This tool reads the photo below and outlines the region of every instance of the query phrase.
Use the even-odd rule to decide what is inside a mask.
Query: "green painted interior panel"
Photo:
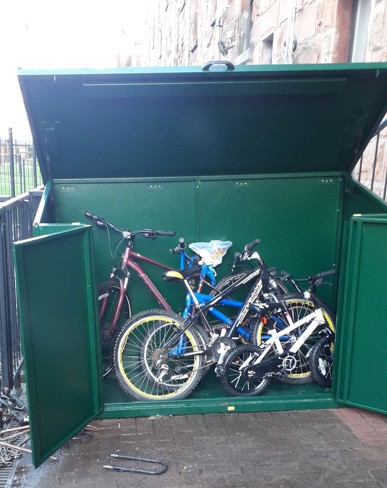
[[[386,367],[386,353],[384,345],[387,340],[387,326],[385,310],[385,292],[387,288],[387,215],[353,218],[349,231],[349,251],[346,269],[346,279],[343,300],[340,334],[337,343],[338,349],[336,369],[337,373],[337,396],[338,400],[353,406],[370,409],[383,413],[387,413]]]
[[[342,65],[238,66],[232,71],[204,71],[199,68],[176,68],[150,69],[122,68],[114,70],[19,71],[19,79],[44,180],[70,178],[105,178],[263,174],[294,172],[346,171],[352,168],[386,111],[387,87],[387,64],[351,64]]]
[[[20,319],[24,353],[33,458],[36,467],[40,464],[76,432],[89,422],[101,409],[100,358],[95,297],[91,229],[84,227],[70,231],[20,242],[15,245]]]
[[[286,270],[296,277],[304,277],[337,266],[336,243],[340,238],[341,206],[341,177],[336,175],[315,176],[311,177],[294,174],[276,178],[226,179],[200,182],[197,217],[199,230],[199,239],[207,240],[213,236],[232,240],[235,244],[232,251],[241,251],[245,244],[259,237],[261,242],[257,249],[268,265],[277,267],[279,271]],[[332,303],[331,288],[325,287],[321,290],[325,299]],[[228,256],[228,261],[232,261],[232,252]]]
[[[171,180],[161,179],[149,181],[106,181],[102,184],[90,181],[55,182],[54,188],[57,222],[89,222],[83,215],[84,210],[101,215],[118,225],[133,230],[140,228],[154,228],[176,231],[176,238],[159,238],[153,242],[139,237],[135,242],[136,250],[173,267],[178,267],[178,258],[168,251],[177,244],[177,238],[182,236],[189,242],[214,239],[231,240],[234,244],[218,268],[219,277],[229,272],[234,252],[242,250],[245,244],[259,237],[262,241],[259,250],[269,265],[284,269],[300,277],[331,268],[337,264],[337,243],[340,239],[342,176],[335,174],[320,176],[284,175],[268,178],[247,176],[243,179],[227,178],[201,178],[190,180]],[[107,279],[111,263],[107,231],[96,227],[94,232],[97,282]],[[176,311],[183,309],[185,292],[181,284],[164,283],[161,278],[163,271],[145,264],[144,268],[155,281]],[[154,300],[142,286],[133,286],[130,291],[134,307],[138,311],[157,306]],[[323,287],[323,297],[334,305],[335,288]],[[115,236],[111,233],[111,240],[115,243]]]
[[[160,237],[155,240],[146,239],[140,236],[135,241],[135,250],[164,264],[173,267],[179,268],[179,256],[170,254],[170,249],[177,246],[179,237],[184,236],[187,242],[191,242],[195,239],[196,199],[196,184],[195,180],[183,181],[160,180],[156,181],[107,181],[99,183],[92,181],[59,183],[54,187],[56,216],[57,222],[75,222],[92,223],[82,215],[85,210],[104,217],[120,227],[135,230],[149,228],[176,232],[176,237]],[[112,262],[109,244],[109,236],[106,230],[93,226],[94,232],[96,271],[97,283],[108,279]],[[163,269],[144,263],[143,268],[160,289],[167,300],[177,311],[184,306],[185,289],[181,284],[166,283],[162,279]],[[158,308],[158,304],[133,272],[134,285],[130,291],[134,312],[146,309]],[[121,238],[118,233],[110,233],[112,247],[117,240]],[[119,256],[115,255],[116,263],[119,263]]]

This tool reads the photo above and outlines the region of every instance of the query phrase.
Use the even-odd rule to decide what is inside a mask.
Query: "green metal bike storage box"
[[[385,113],[387,105],[387,64],[244,66],[233,67],[228,63],[205,68],[122,68],[113,70],[41,71],[19,71],[19,79],[46,188],[34,227],[36,238],[15,245],[21,322],[35,465],[39,464],[94,416],[109,417],[334,407],[340,402],[387,413],[384,371],[387,326],[384,309],[387,269],[387,205],[351,178],[351,171]],[[83,214],[85,210],[103,216],[122,228],[173,230],[189,242],[216,239],[231,240],[233,245],[220,269],[227,274],[233,253],[257,237],[261,239],[260,252],[268,264],[302,277],[335,267],[338,272],[324,297],[337,312],[336,374],[334,388],[328,392],[315,385],[293,386],[275,383],[260,397],[229,398],[210,373],[189,398],[179,401],[135,402],[122,393],[111,376],[101,381],[96,284],[107,279],[111,261],[106,231],[90,227]],[[166,237],[153,241],[136,239],[137,250],[177,268],[176,257],[168,253],[178,240]],[[162,283],[159,271],[149,273],[178,313],[184,307],[184,290],[177,284]],[[130,292],[135,311],[158,307],[141,287],[132,282]]]

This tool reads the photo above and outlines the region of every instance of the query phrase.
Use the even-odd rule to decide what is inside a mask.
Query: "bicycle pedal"
[[[223,366],[222,365],[218,365],[215,369],[215,371],[216,377],[220,377],[224,376],[225,370]]]

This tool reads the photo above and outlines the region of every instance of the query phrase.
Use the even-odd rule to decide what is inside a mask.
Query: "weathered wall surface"
[[[147,26],[144,38],[141,43],[141,64],[150,66],[187,65],[201,65],[210,60],[227,59],[236,64],[297,63],[319,63],[346,62],[350,60],[351,45],[357,1],[351,0],[167,0],[148,0]],[[363,18],[362,22],[366,24],[366,46],[365,61],[376,61],[387,60],[387,6],[385,0],[362,0],[369,2],[368,18]],[[223,52],[219,47],[219,43],[223,43]]]

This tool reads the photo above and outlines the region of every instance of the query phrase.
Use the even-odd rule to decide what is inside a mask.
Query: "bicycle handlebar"
[[[176,233],[173,231],[163,231],[159,230],[147,229],[136,231],[131,231],[124,229],[122,229],[107,221],[103,217],[91,214],[90,212],[85,211],[84,215],[95,223],[96,225],[104,227],[108,227],[121,234],[125,238],[129,240],[133,240],[135,236],[140,235],[146,238],[154,239],[158,236],[166,236],[173,237]]]
[[[317,278],[315,279],[323,278],[327,276],[334,275],[336,274],[336,269],[333,269],[326,271],[318,273],[318,274],[313,277],[309,277],[312,278]]]
[[[250,254],[256,246],[257,245],[260,243],[260,239],[255,239],[255,240],[245,246],[244,250],[245,252]]]
[[[308,282],[312,285],[318,286],[322,284],[324,280],[324,278],[328,276],[335,275],[336,273],[336,269],[333,269],[325,271],[319,273],[315,275],[310,276],[306,278],[300,279],[296,279],[292,277],[289,273],[283,271],[281,274],[280,278],[282,281],[289,280],[297,287],[296,283],[299,282]]]

